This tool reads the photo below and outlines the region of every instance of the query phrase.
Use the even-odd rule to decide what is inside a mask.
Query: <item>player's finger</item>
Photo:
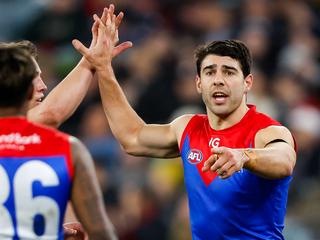
[[[225,163],[226,165],[226,159],[222,157],[224,156],[219,156],[217,160],[215,162],[210,168],[211,171],[217,171],[217,169],[221,168]]]
[[[236,171],[236,167],[234,165],[226,171],[224,172],[220,175],[218,176],[222,179],[224,179],[228,178],[233,175]]]
[[[121,12],[117,15],[115,23],[117,29],[118,29],[121,23],[124,16],[124,14],[125,13]]]
[[[222,147],[213,147],[212,149],[211,147],[211,152],[217,154],[221,155],[222,154],[223,154],[225,149]]]
[[[64,230],[64,238],[66,238],[74,236],[77,234],[77,230],[65,227],[64,226],[63,232]]]
[[[95,21],[99,22],[98,23],[98,30],[97,43],[98,43],[102,44],[105,37],[105,28],[106,28],[105,26],[99,17],[95,14],[94,17]],[[108,19],[109,19],[109,14],[107,18]],[[108,22],[108,20],[106,21]]]
[[[101,20],[104,24],[106,22],[107,16],[109,13],[109,9],[108,8],[104,8],[101,18]]]
[[[64,239],[79,239],[84,240],[88,239],[88,238],[87,234],[81,224],[82,223],[76,222],[69,222],[71,223],[67,223],[63,224],[64,235]]]
[[[109,15],[108,13],[105,23],[104,21],[104,25],[107,27],[110,26],[111,20],[111,16],[113,15],[110,15],[110,11],[109,9]]]
[[[98,31],[98,25],[99,25],[97,21],[95,21],[93,25],[91,30],[92,34],[92,41],[91,45],[95,46],[93,45],[95,45],[97,41]]]
[[[114,45],[116,45],[119,41],[118,30],[117,28],[114,32],[114,33],[112,37]]]
[[[209,170],[211,166],[215,163],[216,160],[217,162],[217,157],[214,153],[214,155],[212,155],[204,162],[204,166],[202,167],[202,171],[204,172]]]
[[[120,44],[113,49],[112,56],[115,57],[117,56],[129,48],[130,48],[134,45],[133,44],[131,41],[128,41],[124,42]]]
[[[109,16],[113,16],[114,14],[114,12],[115,8],[113,4],[110,4],[109,7]]]
[[[112,38],[114,38],[115,34],[117,33],[115,24],[116,16],[114,15],[110,15],[110,24],[106,27],[108,27]]]
[[[233,168],[234,164],[231,162],[229,161],[227,162],[222,166],[219,168],[219,171],[222,173],[227,173],[232,166]]]
[[[116,16],[114,15],[111,16],[111,21],[115,28],[116,28],[116,24],[115,26],[116,22]]]
[[[99,17],[95,14],[94,13],[93,17],[96,22],[98,22],[98,25],[105,26],[105,25]]]
[[[79,40],[75,39],[72,42],[72,44],[76,50],[80,53],[85,57],[89,56],[88,55],[88,50],[89,52],[88,48],[85,47]]]

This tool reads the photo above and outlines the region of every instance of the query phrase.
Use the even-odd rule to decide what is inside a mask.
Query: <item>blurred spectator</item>
[[[296,166],[291,187],[291,194],[289,195],[288,206],[289,214],[288,219],[294,220],[296,225],[300,225],[300,227],[304,227],[305,231],[308,231],[315,236],[315,240],[320,236],[320,232],[318,226],[318,220],[320,217],[320,206],[319,208],[320,193],[318,188],[320,180],[320,111],[312,106],[302,105],[291,110],[289,114],[289,126],[296,139],[298,147],[298,152]]]
[[[30,40],[39,45],[44,46],[48,48],[54,48],[60,45],[66,44],[70,45],[71,40],[75,38],[85,40],[87,40],[86,35],[88,31],[87,31],[90,25],[86,23],[86,19],[82,7],[82,0],[53,0],[48,2],[48,7],[41,11],[35,19],[29,23],[22,37]]]
[[[254,69],[253,70],[254,80],[254,84],[252,90],[249,92],[247,102],[256,105],[258,111],[264,112],[270,116],[275,119],[279,119],[280,114],[277,103],[274,98],[271,98],[270,95],[271,90],[269,85],[268,84],[267,76],[261,71],[260,71],[256,68]]]
[[[0,37],[0,41],[8,41],[17,40],[22,32],[30,22],[32,22],[47,6],[50,0],[41,0],[43,1],[35,0],[30,0],[26,1],[22,0],[2,0],[0,3],[0,30],[1,28]]]
[[[319,147],[320,141],[320,111],[312,106],[308,106],[302,105],[291,110],[289,114],[289,126],[295,136],[298,147],[297,167],[294,175],[295,177],[294,181],[298,183],[302,183],[304,178],[317,178],[317,181],[320,181],[320,151]]]

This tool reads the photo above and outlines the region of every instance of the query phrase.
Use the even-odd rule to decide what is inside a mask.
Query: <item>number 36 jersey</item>
[[[10,240],[27,239],[63,239],[63,230],[62,226],[67,203],[70,197],[71,186],[73,175],[73,168],[71,158],[71,150],[69,140],[69,136],[58,131],[28,122],[25,118],[16,118],[0,118],[0,239]]]

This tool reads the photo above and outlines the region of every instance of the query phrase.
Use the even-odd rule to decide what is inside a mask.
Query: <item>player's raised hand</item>
[[[97,46],[101,46],[101,42],[98,45],[98,36],[100,36],[100,40],[102,40],[105,35],[105,42],[109,42],[113,46],[111,54],[111,59],[124,51],[132,46],[132,42],[128,41],[117,45],[119,38],[118,33],[118,29],[122,21],[124,15],[121,11],[117,16],[113,13],[115,9],[113,4],[110,4],[109,8],[105,8],[100,19],[95,13],[93,17],[94,18],[94,22],[91,29],[92,35],[92,40],[89,48],[86,48],[80,41],[76,39],[72,41],[73,46],[85,57],[84,61],[88,63],[91,69],[96,69],[97,66],[92,66],[92,61],[89,61],[90,55],[97,51]],[[105,27],[108,28],[108,34],[105,30],[101,30]],[[100,28],[100,35],[99,32],[99,26]]]
[[[112,53],[112,57],[114,57],[118,55],[127,49],[131,47],[132,47],[132,42],[128,41],[122,43],[118,45],[117,44],[119,41],[119,37],[118,33],[119,27],[121,23],[125,13],[121,12],[117,15],[114,14],[115,8],[113,4],[111,4],[110,3],[109,8],[105,8],[101,17],[101,21],[106,25],[108,15],[114,18],[116,30],[116,34],[115,34],[113,39],[112,40],[115,46]]]
[[[116,28],[115,23],[116,17],[109,14],[107,16],[106,24],[104,24],[98,16],[94,15],[95,22],[98,26],[97,36],[94,44],[90,48],[86,48],[79,40],[73,40],[72,43],[76,50],[82,54],[87,60],[96,70],[100,69],[104,69],[106,64],[111,62],[112,58],[112,54],[114,47],[114,40],[116,33]]]
[[[245,162],[248,161],[248,157],[243,153],[245,152],[241,149],[235,149],[223,147],[216,147],[218,148],[213,148],[211,149],[212,155],[206,160],[202,169],[203,172],[210,170],[210,171],[217,172],[220,178],[225,179],[229,177],[236,172],[240,171],[242,169]]]

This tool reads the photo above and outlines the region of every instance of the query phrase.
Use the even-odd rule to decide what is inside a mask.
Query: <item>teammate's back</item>
[[[0,163],[1,195],[0,208],[2,213],[0,219],[0,238],[17,239],[34,239],[45,236],[48,239],[63,239],[62,224],[67,203],[70,197],[73,175],[73,166],[71,160],[71,150],[68,136],[52,129],[37,126],[20,117],[0,118]]]
[[[32,97],[33,89],[33,80],[36,74],[34,63],[27,52],[13,47],[5,48],[0,48],[0,239],[63,239],[62,225],[67,202],[71,200],[75,213],[89,235],[90,239],[116,239],[113,227],[106,214],[92,159],[88,151],[79,140],[56,130],[33,124],[25,119],[29,101]]]

